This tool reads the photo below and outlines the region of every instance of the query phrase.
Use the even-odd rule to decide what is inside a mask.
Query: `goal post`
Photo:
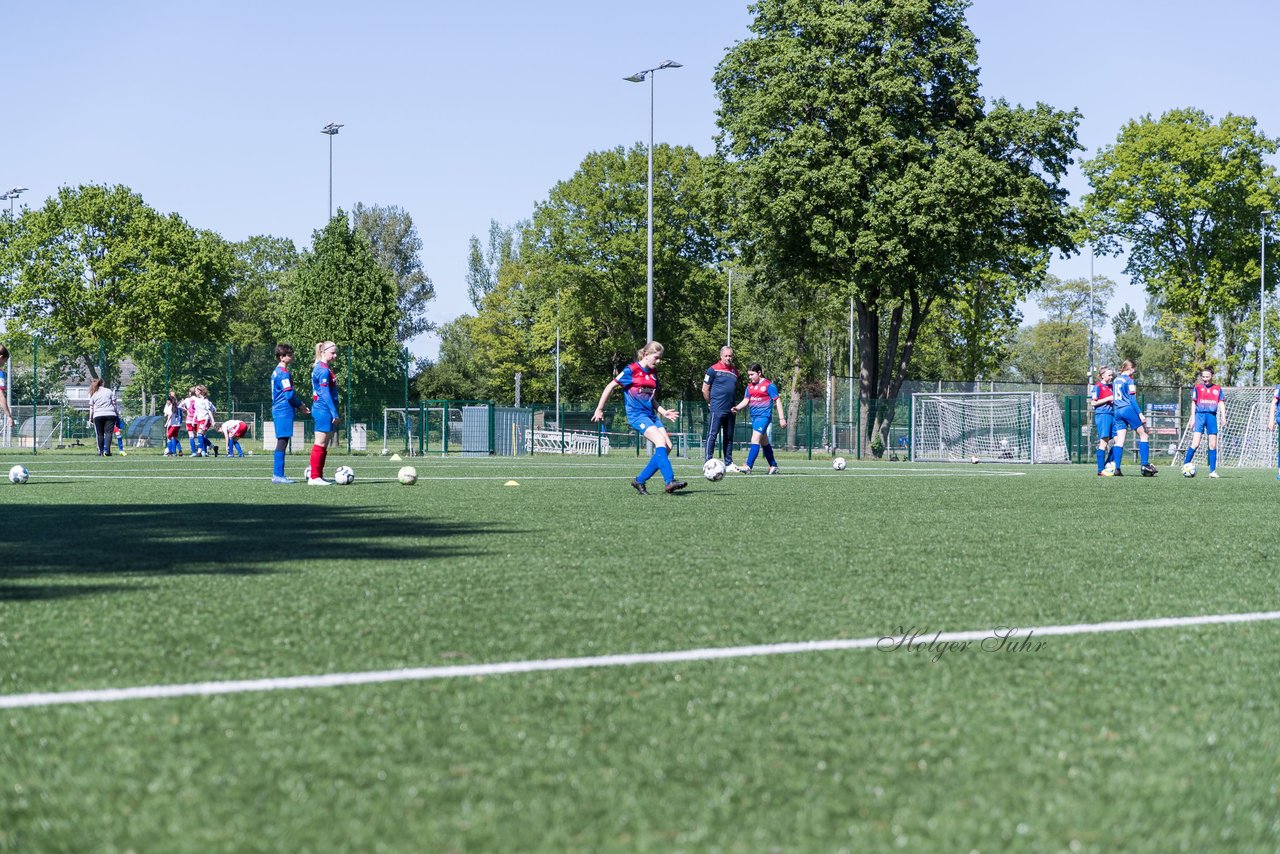
[[[1054,395],[1040,392],[976,392],[972,393],[917,393],[912,395],[911,432],[911,461],[916,462],[970,462],[1031,464],[1070,462],[1060,403]]]
[[[1223,387],[1223,405],[1225,409],[1225,419],[1220,421],[1217,441],[1218,467],[1269,468],[1277,465],[1276,433],[1271,432],[1270,406],[1276,390],[1275,386],[1259,387]],[[1193,421],[1189,413],[1183,420],[1179,443],[1170,465],[1181,465],[1192,438]],[[1203,438],[1192,460],[1197,463],[1207,465],[1208,438]]]

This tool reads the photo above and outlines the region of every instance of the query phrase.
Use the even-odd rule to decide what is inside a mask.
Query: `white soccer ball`
[[[1182,465],[1181,472],[1184,477],[1191,478],[1196,476],[1197,470],[1196,465],[1192,462],[1187,462]]]
[[[417,477],[417,473],[415,468],[411,466],[404,466],[398,471],[397,478],[400,483],[404,485],[412,485],[416,483]]]
[[[1109,476],[1113,475],[1116,469],[1116,465],[1113,461],[1109,461],[1104,465],[1103,474]]]
[[[722,461],[715,459],[710,459],[705,462],[703,468],[703,474],[706,479],[710,481],[720,481],[724,477],[726,470],[725,466]]]
[[[832,462],[832,468],[837,471],[841,471],[845,469],[847,464],[845,459],[842,457],[835,457]]]
[[[303,477],[304,480],[310,480],[312,476],[311,473],[311,468],[308,464],[304,470]]]
[[[29,478],[29,472],[23,465],[15,465],[9,470],[8,477],[9,481],[14,484],[26,484]]]
[[[345,486],[353,483],[355,476],[354,470],[350,467],[345,465],[338,468],[335,473],[334,478],[336,484]]]
[[[976,465],[980,463],[980,461],[979,457],[975,456],[974,455],[971,459],[971,463]]]

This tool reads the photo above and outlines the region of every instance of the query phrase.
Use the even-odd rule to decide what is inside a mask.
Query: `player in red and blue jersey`
[[[734,409],[739,412],[744,408],[750,407],[753,432],[745,466],[743,472],[749,474],[758,455],[762,450],[769,465],[769,474],[775,474],[778,469],[769,438],[768,431],[772,417],[772,410],[776,405],[780,426],[786,428],[786,422],[777,388],[772,382],[763,376],[761,364],[749,365],[748,380],[743,400]]]
[[[1090,405],[1093,409],[1095,427],[1098,437],[1097,454],[1097,474],[1103,476],[1112,438],[1115,436],[1113,394],[1112,383],[1114,379],[1114,371],[1105,365],[1099,369],[1099,381],[1090,387]]]
[[[310,458],[310,471],[308,485],[327,486],[335,482],[323,477],[323,470],[327,455],[327,445],[330,434],[336,429],[340,419],[335,375],[330,365],[337,355],[337,346],[333,341],[318,342],[315,351],[315,362],[311,376],[313,395],[311,410],[314,421],[315,436]]]
[[[294,389],[289,367],[294,357],[294,349],[290,344],[281,343],[274,349],[278,364],[271,376],[272,416],[277,443],[273,460],[273,483],[291,484],[296,482],[285,475],[285,454],[294,431],[294,413],[300,410],[303,415],[309,414],[309,410]]]
[[[1200,380],[1195,386],[1192,393],[1193,413],[1191,421],[1192,437],[1184,459],[1184,465],[1191,462],[1200,444],[1202,434],[1208,436],[1207,458],[1210,470],[1209,477],[1215,479],[1219,477],[1216,471],[1217,455],[1217,442],[1220,419],[1225,419],[1225,405],[1221,386],[1213,382],[1215,372],[1210,368],[1206,367],[1201,371]]]
[[[1269,430],[1276,431],[1278,423],[1280,425],[1280,385],[1278,385],[1275,390],[1271,404],[1271,417],[1269,426]],[[1277,479],[1280,482],[1280,454],[1278,454],[1277,461],[1278,468]]]
[[[1110,461],[1114,463],[1115,476],[1120,476],[1125,440],[1128,429],[1133,429],[1137,432],[1141,474],[1149,477],[1157,474],[1157,468],[1149,463],[1149,437],[1145,428],[1145,417],[1139,409],[1137,401],[1137,387],[1133,375],[1136,368],[1132,360],[1124,360],[1120,374],[1113,382],[1114,415],[1116,427],[1115,440],[1110,452]]]
[[[656,369],[664,351],[663,345],[656,341],[649,341],[637,354],[637,360],[629,365],[605,386],[591,420],[597,423],[604,421],[604,405],[615,388],[623,388],[626,416],[631,427],[641,433],[654,448],[648,463],[630,484],[642,495],[649,495],[645,483],[656,472],[660,471],[665,483],[665,491],[670,494],[687,487],[686,481],[676,481],[669,457],[672,446],[670,438],[659,418],[675,421],[680,413],[660,406],[657,401],[658,384]]]

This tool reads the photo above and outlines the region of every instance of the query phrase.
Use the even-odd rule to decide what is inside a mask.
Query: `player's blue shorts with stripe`
[[[294,430],[294,412],[292,406],[285,411],[273,410],[272,415],[275,434],[277,438],[283,438],[288,439],[292,437]]]
[[[656,426],[661,427],[660,419],[655,415],[651,413],[646,414],[628,415],[628,422],[631,427],[642,434],[650,427]]]
[[[1142,425],[1141,417],[1139,411],[1135,408],[1124,408],[1116,411],[1114,415],[1115,425],[1116,429],[1136,429]]]
[[[1094,418],[1095,426],[1099,440],[1107,440],[1115,437],[1115,430],[1114,417],[1113,413],[1095,412]]]
[[[762,416],[752,415],[752,427],[753,431],[764,433],[768,428],[771,422],[771,415],[764,415]]]
[[[1196,412],[1192,433],[1199,433],[1203,432],[1209,435],[1217,435],[1218,431],[1217,412]]]
[[[314,430],[318,432],[329,433],[333,431],[334,422],[338,419],[334,413],[321,409],[313,409]]]

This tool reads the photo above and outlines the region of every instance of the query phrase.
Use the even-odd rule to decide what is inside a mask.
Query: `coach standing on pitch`
[[[708,433],[705,442],[705,462],[714,456],[717,435],[721,437],[722,448],[726,471],[737,472],[738,468],[732,463],[732,449],[735,421],[734,406],[737,402],[738,371],[733,365],[734,354],[732,348],[727,345],[720,350],[720,360],[707,369],[702,386],[702,394],[709,407]]]

